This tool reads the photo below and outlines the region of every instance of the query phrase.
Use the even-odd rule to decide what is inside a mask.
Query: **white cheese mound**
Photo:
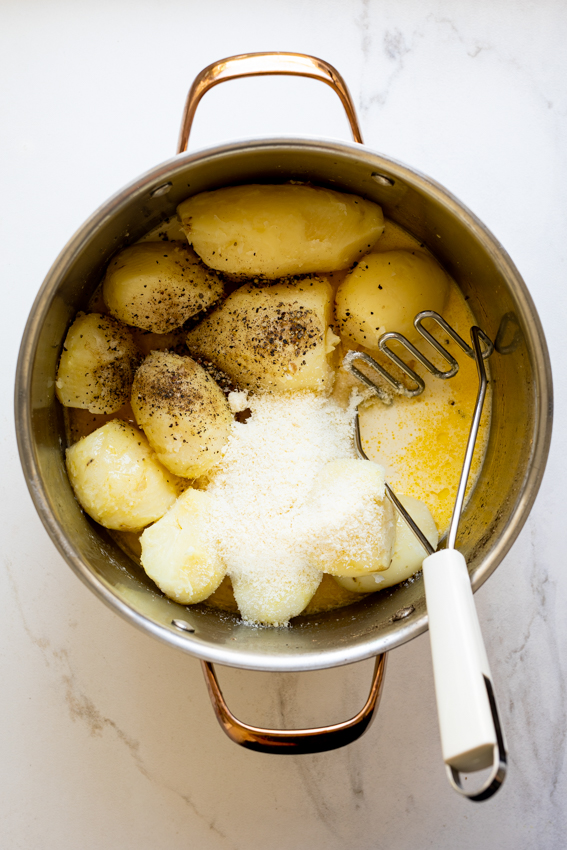
[[[310,562],[323,572],[337,576],[351,575],[358,576],[388,569],[391,563],[395,536],[395,520],[393,508],[385,493],[385,477],[383,467],[368,460],[350,459],[339,459],[326,464],[317,477],[307,503],[307,508],[299,517],[294,529],[305,539],[310,552]]]
[[[233,413],[241,412],[247,409],[248,405],[248,395],[247,391],[233,391],[228,394],[228,403]]]
[[[323,467],[331,461],[356,457],[353,439],[353,414],[360,397],[353,396],[347,409],[342,409],[335,401],[312,393],[268,394],[248,397],[247,403],[252,413],[245,423],[233,422],[227,448],[207,491],[213,496],[212,524],[220,551],[232,580],[236,599],[243,619],[250,623],[287,624],[290,618],[300,613],[313,595],[322,577],[322,572],[310,563],[308,552],[313,526],[306,516],[310,506],[304,502]]]

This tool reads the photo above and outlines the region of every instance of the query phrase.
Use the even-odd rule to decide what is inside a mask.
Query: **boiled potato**
[[[279,571],[271,562],[269,576],[262,570],[249,570],[240,574],[231,573],[231,577],[235,599],[242,617],[247,622],[275,626],[285,626],[291,618],[300,614],[314,595],[322,579],[322,574],[318,569],[305,565],[292,570],[286,562]]]
[[[189,488],[160,520],[144,531],[141,537],[141,563],[146,573],[168,597],[184,605],[201,602],[217,589],[226,574],[226,567],[211,533],[211,515],[212,497],[206,492]]]
[[[376,204],[357,196],[308,185],[287,185],[253,185],[229,187],[198,194],[180,204],[177,211],[190,244],[208,266],[231,274],[277,278],[289,275],[333,271],[347,268],[371,248],[383,231],[384,220],[381,208]]]
[[[147,356],[136,373],[132,389],[131,403],[137,423],[142,429],[161,463],[174,474],[188,478],[195,478],[203,474],[220,460],[222,450],[227,441],[233,416],[223,392],[208,373],[190,357],[184,357],[168,352],[154,351]]]
[[[110,529],[130,531],[137,531],[160,518],[175,502],[182,488],[181,482],[160,464],[142,433],[128,423],[115,419],[99,428],[67,449],[66,462],[69,478],[77,499],[86,512],[100,524]]]
[[[395,535],[395,521],[392,507],[385,494],[384,468],[370,461],[351,459],[344,459],[327,463],[320,472],[306,501],[306,515],[299,519],[301,523],[309,522],[311,527],[309,550],[309,561],[311,565],[330,575],[360,575],[381,570],[387,570],[390,565]]]
[[[348,590],[360,593],[367,593],[393,586],[407,579],[420,569],[423,561],[427,554],[400,514],[396,510],[396,532],[394,550],[392,560],[388,569],[382,572],[358,577],[336,577],[335,581]],[[428,508],[424,503],[412,497],[406,496],[399,496],[398,498],[419,527],[432,546],[436,550],[439,537],[436,525]]]
[[[248,284],[233,292],[223,304],[187,335],[187,344],[191,353],[205,357],[213,362],[243,388],[260,391],[307,390],[331,391],[335,372],[329,358],[339,340],[329,327],[332,309],[332,293],[330,285],[323,278],[311,277],[291,283],[280,283],[267,286]]]
[[[135,371],[140,361],[141,357],[128,328],[112,318],[97,313],[85,314],[80,312],[68,331],[64,344],[56,379],[56,396],[64,406],[85,409],[92,413],[107,414],[116,412],[128,399]]]
[[[380,337],[387,332],[398,331],[414,343],[421,338],[413,326],[414,317],[423,310],[432,310],[442,313],[449,292],[449,280],[442,268],[429,256],[423,252],[400,249],[366,256],[345,279],[338,289],[336,299],[336,316],[341,336],[370,350],[377,350]]]
[[[179,327],[190,317],[211,306],[222,296],[224,289],[223,284],[217,274],[206,267],[191,249],[178,243],[165,243],[160,241],[135,244],[118,253],[109,264],[103,284],[103,295],[105,303],[113,316],[132,326],[161,334]]]

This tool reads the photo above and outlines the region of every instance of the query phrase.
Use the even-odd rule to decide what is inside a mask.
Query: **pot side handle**
[[[252,76],[281,75],[301,76],[319,80],[327,84],[336,92],[345,110],[351,129],[354,140],[359,143],[363,143],[361,132],[351,95],[343,78],[333,66],[321,59],[305,54],[281,52],[266,52],[243,54],[229,57],[209,65],[198,74],[189,90],[182,119],[177,154],[186,151],[190,132],[198,104],[206,92],[213,87],[228,80]]]
[[[349,720],[330,726],[306,729],[282,730],[261,728],[246,724],[238,720],[230,711],[221,692],[216,674],[212,663],[203,661],[201,663],[212,704],[218,721],[227,736],[234,742],[246,748],[259,752],[274,754],[289,754],[296,755],[323,752],[347,745],[356,740],[370,727],[378,707],[382,689],[386,665],[386,653],[377,656],[369,696],[361,711]]]

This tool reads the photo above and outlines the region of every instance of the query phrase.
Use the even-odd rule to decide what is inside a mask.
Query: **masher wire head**
[[[469,357],[475,360],[475,352],[447,322],[439,313],[430,310],[418,313],[414,320],[414,325],[419,334],[433,347],[449,366],[446,370],[439,369],[401,333],[389,332],[382,335],[378,343],[379,350],[395,364],[417,386],[409,388],[399,381],[371,356],[363,352],[348,351],[343,360],[344,367],[369,388],[373,390],[383,403],[390,405],[393,401],[391,393],[383,386],[358,369],[354,362],[362,361],[371,369],[380,375],[396,394],[414,398],[424,391],[425,383],[419,374],[406,363],[387,344],[394,339],[400,344],[435,377],[445,380],[455,376],[460,368],[458,362],[423,325],[424,320],[431,319],[450,336]],[[485,359],[492,354],[494,346],[488,336],[479,328],[478,333],[485,346],[481,356]]]
[[[418,331],[438,352],[447,362],[450,368],[444,371],[438,369],[401,334],[393,332],[383,334],[378,343],[380,350],[417,384],[416,389],[409,389],[399,382],[369,355],[362,352],[349,351],[343,361],[345,368],[367,386],[375,391],[376,395],[386,404],[392,404],[392,397],[384,387],[375,383],[354,365],[355,360],[362,360],[381,375],[398,394],[414,397],[421,394],[425,386],[422,378],[387,346],[388,341],[394,339],[400,343],[432,374],[442,379],[448,379],[457,374],[459,367],[458,362],[422,325],[424,319],[432,319],[450,335],[465,353],[476,361],[479,380],[479,386],[455,502],[447,539],[447,548],[455,548],[456,536],[462,510],[488,383],[484,360],[492,354],[494,347],[488,336],[477,325],[471,328],[472,348],[460,336],[439,314],[433,311],[422,311],[414,318],[414,325]],[[428,540],[387,484],[386,493],[406,523],[429,555],[434,552]],[[356,452],[360,458],[368,460],[361,441],[359,414],[357,409],[355,413],[354,431]],[[484,344],[484,350],[481,346],[481,339]]]

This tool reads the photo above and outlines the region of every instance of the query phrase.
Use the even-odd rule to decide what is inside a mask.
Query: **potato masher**
[[[446,379],[453,377],[459,369],[458,362],[422,324],[427,319],[435,321],[477,365],[479,387],[445,548],[435,552],[425,536],[386,483],[386,494],[417,537],[429,556],[422,562],[443,757],[451,786],[472,801],[482,801],[492,796],[504,782],[507,760],[506,751],[495,700],[488,661],[481,633],[465,558],[454,548],[488,383],[484,360],[492,354],[494,347],[487,335],[476,325],[471,328],[471,348],[436,311],[422,311],[414,319],[414,327],[450,366],[444,371],[439,369],[400,333],[390,332],[382,335],[378,344],[380,351],[417,385],[411,389],[399,381],[371,356],[363,352],[349,351],[343,361],[346,368],[387,404],[393,403],[393,393],[413,397],[422,393],[425,387],[423,379],[388,346],[389,340],[396,340],[420,363],[437,378]],[[478,791],[467,791],[462,787],[461,774],[489,768],[491,773]],[[381,376],[391,389],[378,384],[353,364],[360,360]],[[355,447],[360,458],[368,460],[361,443],[358,408],[355,414]]]

